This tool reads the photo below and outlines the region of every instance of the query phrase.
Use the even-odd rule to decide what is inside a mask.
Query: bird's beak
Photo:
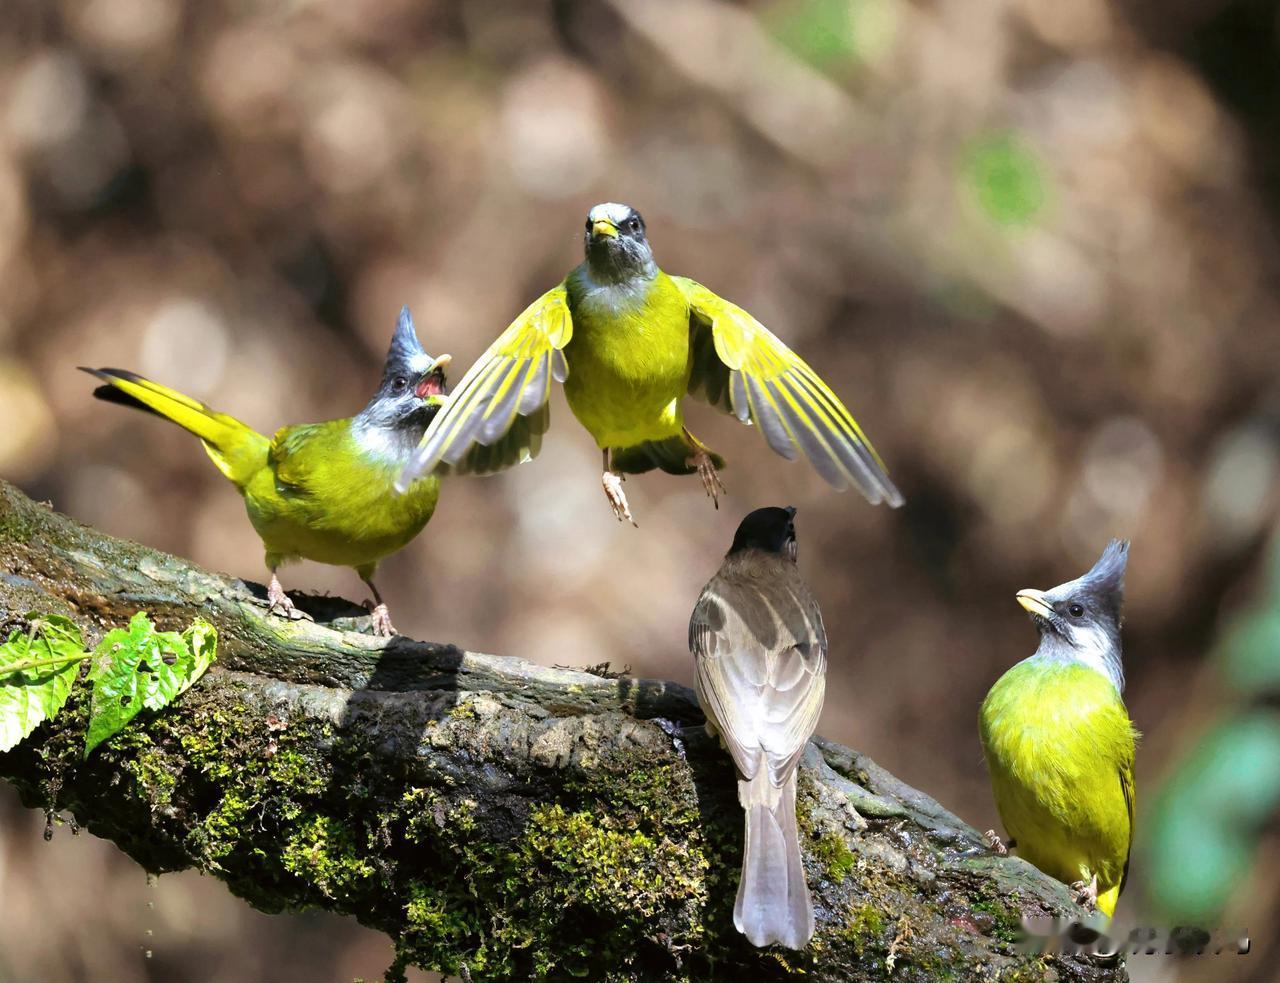
[[[593,236],[603,236],[613,238],[618,236],[618,229],[616,225],[607,219],[600,218],[593,221],[592,228],[592,232]]]
[[[1051,619],[1053,613],[1052,608],[1047,600],[1044,592],[1036,589],[1023,589],[1016,593],[1016,599],[1020,606],[1031,615],[1046,619]]]
[[[430,372],[418,383],[415,394],[420,399],[426,400],[443,395],[445,383],[445,371],[452,359],[450,355],[445,354],[435,358]]]

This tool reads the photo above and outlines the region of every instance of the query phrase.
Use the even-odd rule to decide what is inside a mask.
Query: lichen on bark
[[[1124,979],[1124,969],[1077,956],[1021,956],[1015,945],[1019,914],[1078,914],[1066,889],[1017,859],[992,857],[972,828],[854,751],[815,739],[802,762],[799,816],[819,931],[806,951],[754,950],[731,926],[741,845],[741,816],[730,761],[704,734],[691,692],[668,682],[605,678],[398,638],[385,642],[357,632],[360,608],[321,598],[309,607],[319,623],[285,621],[265,614],[260,590],[78,525],[0,483],[0,624],[32,609],[67,614],[92,641],[142,608],[163,628],[183,627],[197,612],[215,622],[221,637],[219,664],[167,711],[145,714],[83,761],[84,705],[78,698],[13,752],[0,756],[0,775],[14,784],[30,807],[68,811],[88,830],[111,839],[152,873],[195,867],[221,878],[232,891],[266,912],[315,906],[349,914],[391,936],[400,966],[415,965],[485,979],[563,978],[630,979],[788,978],[799,973],[815,980]]]

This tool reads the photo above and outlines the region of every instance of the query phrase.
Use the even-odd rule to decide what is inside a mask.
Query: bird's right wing
[[[1128,879],[1135,818],[1135,796],[1133,766],[1133,758],[1131,754],[1126,760],[1122,762],[1119,771],[1119,777],[1121,788],[1128,814],[1128,844],[1120,884],[1120,889],[1122,893]]]
[[[563,383],[569,371],[562,351],[573,333],[565,286],[561,284],[533,302],[493,343],[462,378],[428,428],[420,444],[396,484],[402,490],[417,477],[434,472],[488,474],[535,457],[550,418],[548,404],[551,379]]]
[[[714,581],[704,590],[692,614],[689,629],[689,646],[695,657],[697,694],[743,776],[750,779],[764,759],[776,786],[793,770],[818,722],[825,691],[826,635],[816,603],[807,592],[783,591],[784,596],[769,599],[752,596],[755,592]],[[763,614],[783,619],[790,644],[779,645],[764,635],[778,637],[778,626],[771,631],[759,624]]]

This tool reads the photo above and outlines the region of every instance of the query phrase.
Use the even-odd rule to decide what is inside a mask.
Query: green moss
[[[833,832],[828,832],[811,842],[810,851],[825,866],[829,879],[836,882],[843,881],[851,872],[856,865],[857,857],[849,848],[844,838]]]
[[[409,900],[405,914],[407,923],[399,944],[405,950],[435,953],[439,955],[437,967],[447,973],[454,974],[459,972],[462,960],[458,954],[467,951],[469,941],[477,927],[466,908],[460,908],[447,894],[423,882],[416,882],[410,886],[408,894]],[[477,973],[492,968],[490,961],[480,954],[472,954],[467,963],[469,969]]]
[[[687,777],[667,766],[632,767],[619,761],[608,782],[587,784],[570,775],[559,801],[530,808],[507,842],[492,842],[493,816],[480,822],[480,809],[495,807],[491,797],[483,800],[449,788],[412,788],[397,803],[405,841],[430,856],[436,876],[414,882],[397,945],[401,960],[454,973],[464,961],[475,978],[600,976],[606,966],[622,979],[643,963],[645,978],[662,978],[650,969],[656,964],[676,968],[672,954],[692,950],[702,939],[708,861],[700,847],[698,812]]]
[[[872,947],[878,946],[884,948],[882,937],[886,925],[884,913],[874,904],[867,903],[854,908],[841,927],[835,934],[838,939],[850,945],[857,954],[861,955]]]
[[[462,700],[455,705],[447,712],[446,716],[451,719],[458,720],[476,720],[479,716],[475,708],[473,700]]]
[[[527,869],[538,872],[549,901],[557,899],[570,904],[588,903],[593,908],[628,917],[653,915],[674,897],[697,897],[704,863],[687,863],[690,859],[682,849],[668,839],[656,840],[646,833],[632,829],[620,829],[611,816],[600,817],[585,811],[568,812],[559,803],[531,813],[520,857]]]
[[[1001,972],[998,978],[1001,983],[1042,983],[1053,978],[1042,960],[1037,957],[1017,966],[1008,968]]]
[[[990,916],[993,920],[993,927],[986,934],[1003,942],[1012,944],[1021,937],[1021,921],[1019,915],[997,898],[982,898],[972,902],[970,906],[973,911]]]
[[[338,899],[351,897],[377,874],[372,865],[362,857],[369,851],[359,847],[351,829],[329,816],[311,816],[292,828],[283,848],[281,858],[284,868],[296,876],[317,886],[326,897]]]
[[[178,767],[170,754],[156,744],[148,730],[141,726],[129,726],[111,738],[96,754],[102,759],[118,762],[120,771],[128,775],[152,811],[169,806],[177,786]]]

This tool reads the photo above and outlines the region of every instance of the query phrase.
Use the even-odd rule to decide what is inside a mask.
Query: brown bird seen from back
[[[793,507],[755,510],[743,519],[719,571],[705,586],[690,617],[689,644],[694,657],[697,696],[707,718],[707,732],[717,735],[731,755],[737,772],[739,801],[745,811],[745,833],[741,876],[734,912],[735,926],[756,946],[775,944],[802,949],[814,934],[814,915],[800,852],[795,808],[797,768],[822,708],[825,690],[827,639],[818,603],[798,571]]]

